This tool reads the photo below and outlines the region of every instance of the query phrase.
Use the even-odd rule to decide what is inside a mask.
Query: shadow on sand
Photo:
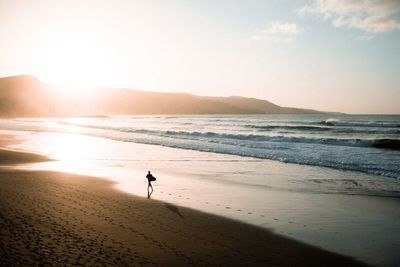
[[[165,207],[171,211],[177,214],[177,215],[183,219],[184,219],[184,217],[180,212],[178,207],[169,203],[165,203]]]

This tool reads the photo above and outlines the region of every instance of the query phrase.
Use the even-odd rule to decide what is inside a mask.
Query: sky
[[[101,0],[0,0],[0,77],[24,74],[30,74],[47,83],[64,86],[72,93],[78,94],[90,86],[106,86],[164,92],[186,92],[199,95],[226,96],[235,95],[265,99],[279,105],[349,113],[384,114],[400,114],[400,0],[263,0],[115,0],[111,1]]]

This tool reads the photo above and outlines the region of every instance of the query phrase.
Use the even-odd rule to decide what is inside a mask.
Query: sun
[[[76,96],[84,95],[94,90],[94,86],[100,85],[101,82],[113,75],[109,62],[109,49],[106,49],[102,43],[84,36],[73,36],[66,34],[60,34],[56,42],[53,40],[48,42],[39,49],[40,63],[34,75],[42,81],[56,86],[64,94]]]

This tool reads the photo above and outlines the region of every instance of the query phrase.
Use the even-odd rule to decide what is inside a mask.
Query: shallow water
[[[243,115],[229,116],[205,115],[203,116],[123,116],[103,117],[0,120],[0,129],[36,131],[74,132],[126,142],[160,145],[170,147],[263,159],[269,159],[283,162],[333,168],[331,169],[348,170],[379,175],[390,178],[400,179],[400,115]],[[348,183],[343,188],[350,187]]]

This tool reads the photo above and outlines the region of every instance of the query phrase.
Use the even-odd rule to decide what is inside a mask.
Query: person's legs
[[[147,190],[148,194],[147,196],[149,199],[153,191],[153,189],[150,182],[149,181]],[[152,190],[151,191],[150,193],[150,186]]]

